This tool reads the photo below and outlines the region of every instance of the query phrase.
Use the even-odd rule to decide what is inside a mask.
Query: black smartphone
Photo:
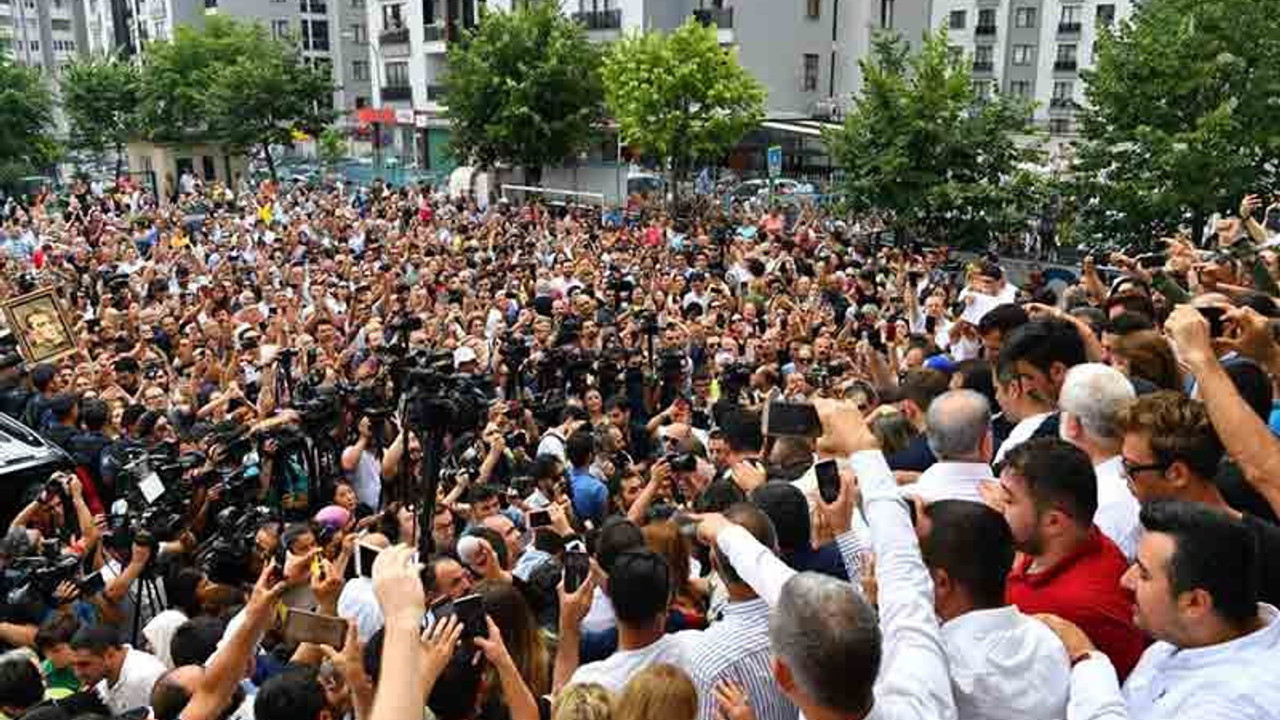
[[[565,591],[571,593],[577,591],[586,580],[590,572],[590,562],[587,553],[580,551],[569,551],[564,554],[564,581]]]
[[[814,470],[820,495],[824,503],[833,503],[838,499],[840,492],[840,478],[837,464],[834,459],[826,459],[815,463]]]
[[[358,577],[371,578],[373,566],[381,550],[378,548],[362,544],[357,544],[356,565],[356,573]]]
[[[811,404],[778,400],[771,400],[765,407],[763,422],[765,436],[818,438],[822,435],[822,425],[816,409]]]
[[[81,596],[87,598],[92,596],[102,591],[105,587],[105,580],[100,570],[82,578],[79,583],[79,587]]]
[[[549,526],[552,521],[548,510],[535,510],[529,513],[528,520],[530,528],[537,528]]]
[[[487,637],[488,631],[482,597],[476,593],[453,600],[453,613],[463,626],[462,638]]]
[[[1226,309],[1219,307],[1200,307],[1198,309],[1202,316],[1210,323],[1211,337],[1218,338],[1223,336],[1225,330],[1224,317],[1226,313]]]

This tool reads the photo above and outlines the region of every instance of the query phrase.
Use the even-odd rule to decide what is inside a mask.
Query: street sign
[[[767,161],[769,177],[773,178],[780,177],[782,168],[783,155],[781,146],[770,146],[767,151]]]

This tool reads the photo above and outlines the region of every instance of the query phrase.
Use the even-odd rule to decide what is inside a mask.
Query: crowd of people
[[[0,228],[0,298],[56,287],[76,346],[50,362],[29,362],[14,327],[0,341],[0,409],[66,452],[65,468],[25,489],[0,547],[0,714],[16,720],[103,718],[310,720],[635,720],[1280,718],[1280,526],[1280,412],[1272,409],[1280,363],[1277,257],[1265,199],[1249,196],[1204,239],[1164,238],[1160,254],[1086,259],[1075,284],[1050,284],[1036,271],[1018,285],[998,256],[961,257],[944,247],[861,232],[859,224],[806,205],[603,217],[593,209],[453,199],[429,188],[238,182],[234,187],[191,181],[170,204],[126,183],[6,203]]]

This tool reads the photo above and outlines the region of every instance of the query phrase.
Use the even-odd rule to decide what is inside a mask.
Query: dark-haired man
[[[92,626],[79,629],[71,640],[71,648],[75,654],[72,665],[75,674],[85,688],[95,688],[109,709],[117,715],[129,710],[148,705],[152,688],[159,677],[166,672],[166,668],[155,656],[122,644],[114,627]]]
[[[1094,525],[1097,502],[1097,485],[1093,467],[1086,453],[1058,438],[1040,438],[1021,444],[1010,453],[1001,470],[1000,483],[1004,492],[1004,515],[1012,531],[1016,548],[1023,554],[1008,578],[1006,599],[1027,614],[1055,614],[1083,627],[1112,661],[1122,676],[1127,676],[1145,647],[1145,639],[1132,622],[1133,597],[1119,586],[1128,564],[1118,547]]]
[[[1074,366],[1085,362],[1087,358],[1084,343],[1076,326],[1065,319],[1050,318],[1032,321],[1017,328],[1005,339],[995,365],[996,397],[1007,418],[1017,423],[997,451],[994,462],[998,464],[1011,449],[1034,437],[1057,437],[1059,433],[1059,419],[1056,411],[1058,399],[1067,371]]]

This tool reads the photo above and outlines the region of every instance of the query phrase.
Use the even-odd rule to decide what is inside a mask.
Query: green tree
[[[38,70],[17,65],[0,54],[0,184],[8,185],[22,176],[48,167],[56,158],[57,146],[50,134],[53,103],[51,95]]]
[[[116,176],[120,175],[124,154],[124,146],[135,131],[141,91],[139,66],[115,57],[93,57],[74,61],[64,68],[60,85],[63,107],[67,116],[72,146],[101,153],[110,148],[114,150],[116,157]]]
[[[327,166],[331,166],[343,159],[347,151],[347,140],[337,128],[329,127],[317,139],[317,151],[319,159]]]
[[[607,105],[626,143],[660,159],[673,176],[673,188],[685,177],[698,161],[716,161],[764,118],[765,89],[740,65],[735,52],[718,45],[715,30],[691,20],[670,34],[651,32],[632,35],[615,44],[606,59],[603,72]]]
[[[1022,167],[1038,158],[1026,136],[1030,107],[1023,101],[999,94],[982,99],[974,88],[968,59],[952,56],[945,32],[927,33],[918,52],[913,53],[899,36],[886,33],[875,36],[871,56],[860,63],[865,82],[861,94],[856,97],[842,127],[824,136],[843,171],[842,189],[852,210],[888,212],[892,227],[899,232],[958,245],[985,243],[991,235],[1021,227],[1043,199],[1046,184]]]
[[[142,124],[151,139],[159,141],[216,140],[243,149],[259,148],[274,178],[276,170],[271,146],[292,143],[295,131],[318,136],[333,119],[331,69],[307,63],[295,42],[273,39],[265,26],[210,16],[201,30],[180,27],[172,41],[149,44],[143,73]]]
[[[1088,109],[1083,113],[1076,167],[1076,199],[1085,238],[1145,243],[1185,221],[1198,236],[1208,213],[1235,208],[1243,194],[1276,187],[1280,170],[1280,133],[1276,133],[1276,97],[1280,97],[1280,17],[1272,0],[1146,0],[1113,34],[1105,33],[1099,41],[1094,70],[1085,74]]]
[[[535,178],[539,178],[542,166],[562,163],[586,147],[603,115],[603,92],[598,72],[600,52],[587,38],[581,25],[563,16],[553,2],[524,3],[512,12],[486,11],[477,27],[466,34],[462,42],[450,45],[445,83],[445,101],[451,124],[453,154],[485,167],[500,162],[523,166]]]

